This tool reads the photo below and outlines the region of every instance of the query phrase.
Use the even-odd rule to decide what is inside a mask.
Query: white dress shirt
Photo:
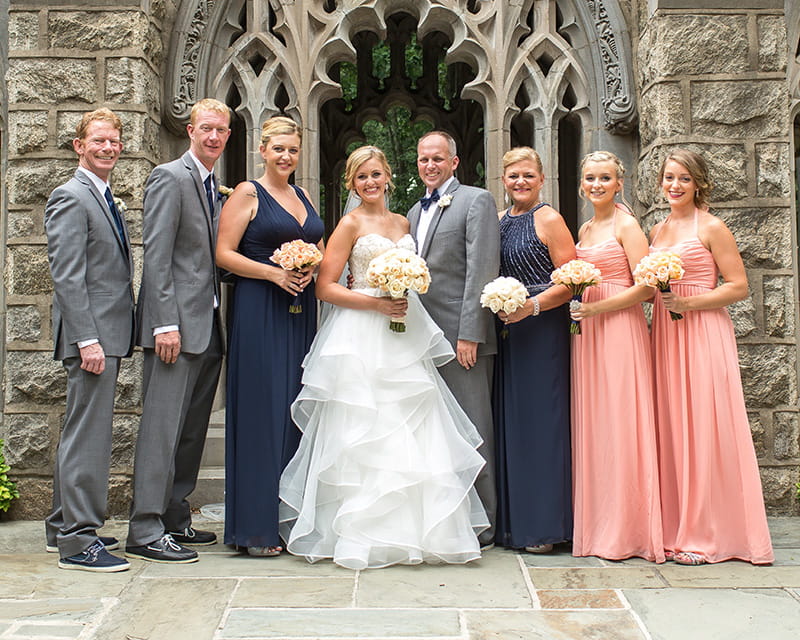
[[[420,210],[420,216],[416,234],[417,240],[417,249],[418,253],[421,251],[426,239],[433,216],[439,206],[438,202],[432,202],[427,209]],[[453,179],[452,176],[442,184],[437,190],[440,197],[444,195],[446,191]],[[429,197],[432,191],[426,191],[425,197]]]

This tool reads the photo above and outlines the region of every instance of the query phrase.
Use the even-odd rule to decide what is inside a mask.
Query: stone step
[[[225,471],[223,466],[209,466],[200,468],[197,484],[194,491],[188,498],[193,508],[199,508],[205,505],[220,503],[224,502],[225,486]]]
[[[201,459],[201,469],[217,467],[224,467],[225,461],[225,430],[223,425],[211,423],[208,429],[203,455]]]

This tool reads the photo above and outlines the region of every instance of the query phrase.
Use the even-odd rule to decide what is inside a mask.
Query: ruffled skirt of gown
[[[291,407],[293,419],[303,432],[300,447],[280,478],[280,531],[289,551],[313,562],[327,557],[348,568],[358,569],[427,562],[466,563],[481,556],[477,536],[489,523],[472,484],[485,461],[476,451],[482,440],[435,368],[453,358],[453,351],[414,293],[410,294],[406,333],[391,332],[387,316],[374,312],[333,307],[304,362],[303,389]],[[360,292],[376,295],[378,291],[364,288]]]

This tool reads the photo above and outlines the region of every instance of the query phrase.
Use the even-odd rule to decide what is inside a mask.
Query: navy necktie
[[[437,189],[434,189],[429,197],[424,197],[420,198],[420,203],[423,210],[428,209],[432,203],[437,202],[440,198],[440,196]]]
[[[215,201],[213,193],[213,174],[209,174],[204,182],[209,208],[210,215],[213,217],[214,215],[214,203]]]
[[[110,188],[107,186],[104,195],[121,241],[126,254],[128,249],[126,243],[123,225],[121,216],[114,202]]]

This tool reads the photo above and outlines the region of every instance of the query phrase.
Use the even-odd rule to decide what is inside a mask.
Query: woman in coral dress
[[[574,513],[573,556],[595,556],[615,560],[636,556],[657,562],[664,562],[654,411],[650,338],[641,303],[652,296],[652,289],[633,285],[632,270],[648,250],[647,239],[629,209],[615,202],[615,195],[622,194],[624,167],[613,153],[598,151],[585,157],[581,166],[581,195],[593,205],[594,216],[580,229],[577,257],[593,264],[601,271],[603,282],[586,290],[581,305],[572,311],[572,318],[581,322],[581,333],[572,338],[571,406]]]
[[[690,151],[676,149],[665,158],[658,179],[671,210],[667,218],[651,231],[651,252],[670,250],[680,255],[686,273],[681,280],[671,284],[672,293],[656,294],[653,316],[652,337],[656,392],[656,412],[665,550],[677,563],[694,565],[737,558],[756,564],[772,563],[773,557],[758,467],[745,407],[732,322],[725,307],[748,296],[746,272],[732,234],[721,220],[708,212],[708,197],[711,187],[704,158]],[[671,320],[668,311],[683,314],[683,319]]]
[[[362,147],[350,153],[345,172],[347,186],[358,194],[362,203],[342,219],[331,236],[317,281],[317,295],[334,306],[321,328],[304,362],[303,388],[292,406],[292,417],[303,432],[299,449],[281,476],[281,535],[287,542],[287,550],[312,562],[327,558],[344,567],[358,569],[427,562],[465,563],[480,557],[478,534],[490,525],[473,485],[485,461],[476,450],[482,441],[474,425],[458,405],[436,368],[454,358],[452,349],[413,291],[407,298],[391,299],[367,284],[366,275],[370,260],[393,248],[415,250],[406,217],[389,212],[384,201],[391,174],[383,152],[374,147]],[[406,315],[406,332],[400,333],[390,330],[390,317]],[[353,277],[352,290],[337,283],[346,263]]]

